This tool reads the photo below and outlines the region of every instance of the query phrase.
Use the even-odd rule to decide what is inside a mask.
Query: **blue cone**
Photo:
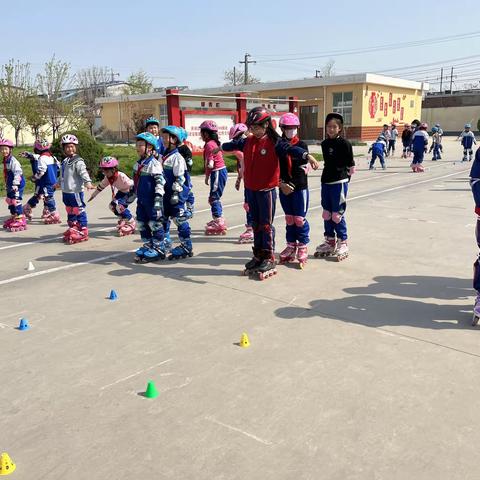
[[[27,330],[30,328],[30,327],[27,320],[23,318],[22,318],[18,327],[18,330],[22,331]]]
[[[116,300],[118,297],[116,292],[114,291],[116,290],[111,290],[109,297],[110,300]]]

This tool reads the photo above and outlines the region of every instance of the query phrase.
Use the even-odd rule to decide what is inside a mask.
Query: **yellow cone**
[[[250,342],[248,337],[246,333],[242,333],[241,339],[240,341],[240,345],[242,348],[246,348],[250,346]]]
[[[2,453],[0,457],[0,476],[5,476],[10,474],[14,472],[16,468],[16,466],[12,461],[7,453]]]

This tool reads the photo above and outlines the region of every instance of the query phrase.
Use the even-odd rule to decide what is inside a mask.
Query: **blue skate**
[[[166,253],[170,252],[172,248],[173,243],[171,239],[170,232],[168,231],[169,232],[165,232],[164,243],[164,249]]]
[[[172,249],[170,254],[168,258],[170,260],[174,260],[182,258],[192,257],[193,255],[193,251],[192,244],[190,239],[185,239],[176,247]]]

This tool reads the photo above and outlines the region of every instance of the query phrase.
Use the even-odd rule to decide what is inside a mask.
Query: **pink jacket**
[[[106,175],[97,187],[97,189],[99,192],[110,185],[120,191],[124,193],[128,193],[133,185],[133,180],[128,177],[127,175],[122,172],[118,172],[117,178],[110,184],[110,181]]]
[[[212,171],[216,171],[221,169],[225,167],[225,163],[221,149],[217,154],[213,153],[214,150],[218,148],[217,142],[210,140],[205,144],[203,153],[204,157],[205,167],[205,172],[208,176]]]

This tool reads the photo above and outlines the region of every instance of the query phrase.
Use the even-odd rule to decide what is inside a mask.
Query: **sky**
[[[335,74],[342,74],[400,69],[387,74],[406,78],[428,80],[438,87],[441,65],[450,75],[450,66],[455,64],[455,84],[476,83],[480,77],[480,27],[476,21],[480,12],[478,2],[463,0],[460,6],[445,0],[411,2],[349,1],[325,2],[321,0],[233,1],[184,0],[179,2],[106,0],[71,2],[48,0],[42,4],[32,0],[17,0],[8,8],[8,28],[3,36],[0,63],[5,64],[10,58],[31,64],[32,72],[37,73],[52,55],[71,64],[71,73],[94,65],[113,69],[119,79],[126,79],[130,73],[142,69],[150,75],[155,86],[187,85],[192,88],[220,86],[224,83],[224,71],[233,67],[243,68],[238,62],[248,52],[257,63],[250,66],[250,73],[264,81],[296,79],[311,77],[330,59],[334,60]],[[467,38],[458,38],[433,44],[428,40],[471,33],[478,32]],[[351,54],[353,50],[384,47],[391,46],[381,50]],[[409,42],[417,42],[414,46],[399,48],[394,47]],[[434,63],[430,67],[410,67]]]

